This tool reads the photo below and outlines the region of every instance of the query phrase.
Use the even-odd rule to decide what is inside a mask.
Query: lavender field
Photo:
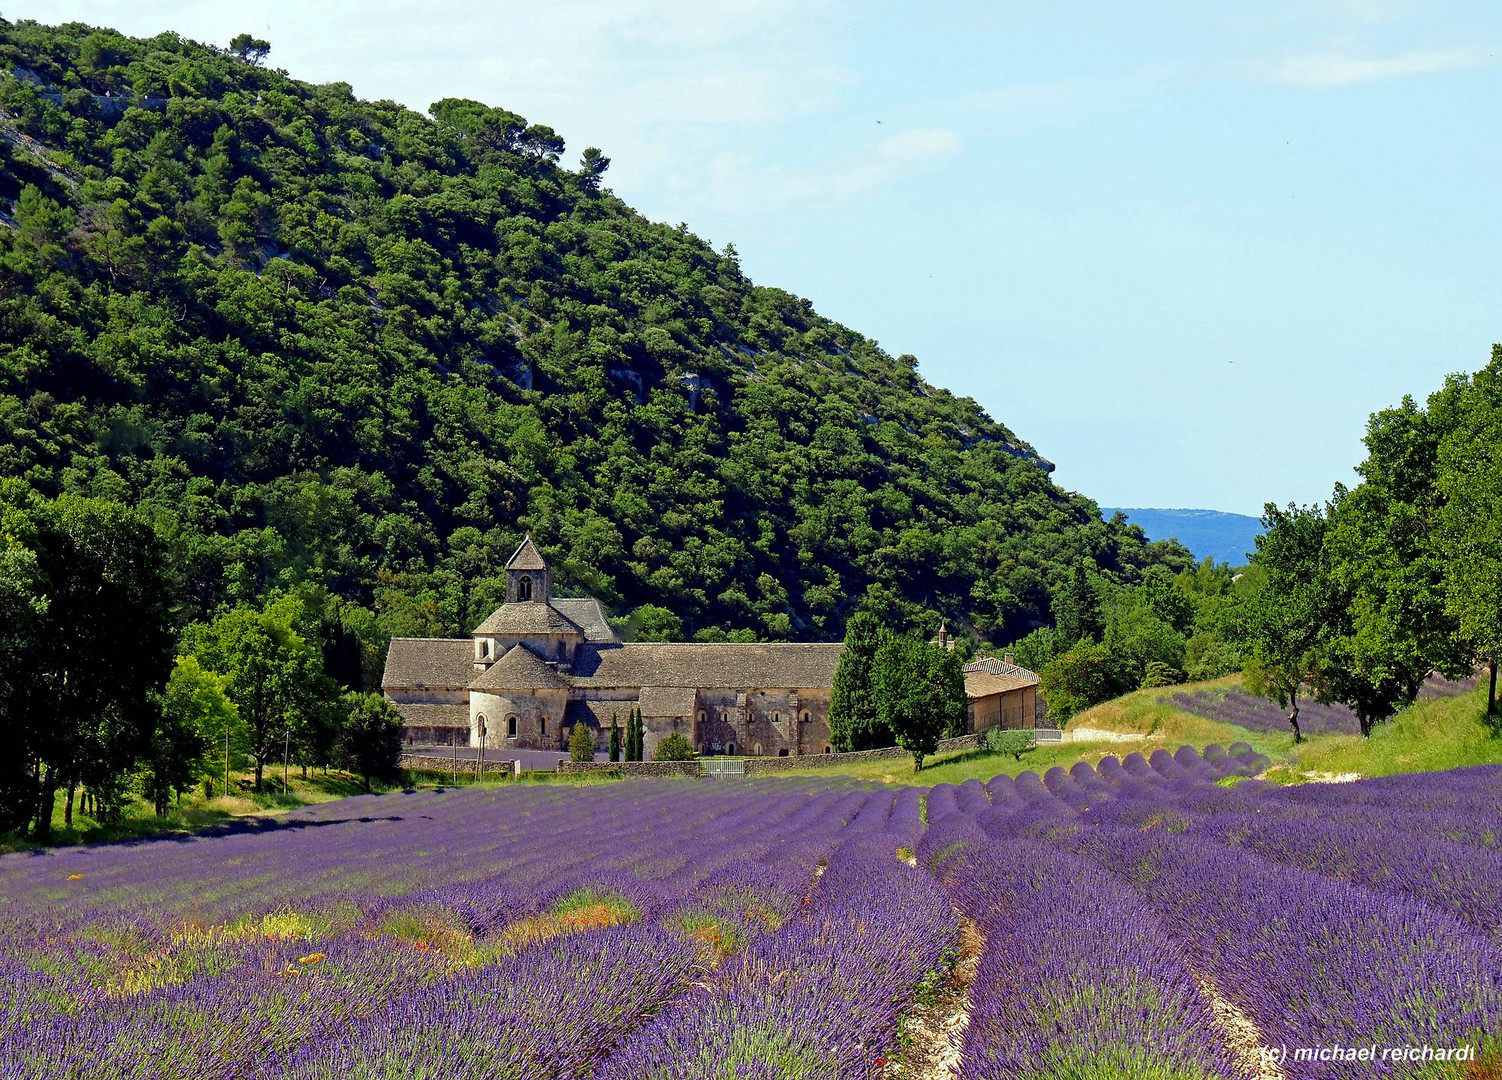
[[[1246,779],[1266,763],[1243,746],[1165,753],[928,789],[868,790],[829,782],[641,781],[589,788],[517,787],[359,797],[213,835],[0,857],[0,1076],[48,1078],[606,1078],[613,1079],[977,1077],[1495,1077],[1502,1053],[1502,767],[1285,789]],[[1298,1047],[1473,1048],[1475,1061],[1296,1061]],[[937,1002],[963,1014],[948,1060],[930,1044],[946,1036],[913,1020]],[[947,974],[967,948],[969,977]]]
[[[1288,711],[1267,698],[1235,690],[1222,692],[1202,690],[1192,693],[1179,691],[1167,700],[1177,709],[1256,732],[1285,734],[1291,732],[1287,717]],[[1354,713],[1343,704],[1325,704],[1301,698],[1299,720],[1303,735],[1338,734],[1360,735],[1360,725]],[[1419,693],[1420,700],[1453,697],[1474,690],[1478,679],[1450,680],[1434,674],[1424,684]]]

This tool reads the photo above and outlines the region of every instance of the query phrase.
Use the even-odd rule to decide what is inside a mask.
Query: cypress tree
[[[854,614],[847,624],[844,646],[833,679],[829,716],[831,742],[837,751],[843,752],[889,746],[894,742],[893,734],[880,723],[873,683],[873,663],[885,631],[879,619],[871,612],[861,611]]]
[[[609,741],[609,760],[614,763],[621,761],[622,743],[622,735],[617,715],[613,710],[612,714]]]

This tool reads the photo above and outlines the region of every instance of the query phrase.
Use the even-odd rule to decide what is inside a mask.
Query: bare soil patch
[[[968,1026],[972,1004],[971,992],[984,946],[984,939],[974,922],[962,915],[959,919],[959,952],[955,965],[936,992],[913,1006],[904,1017],[903,1028],[906,1046],[900,1057],[887,1062],[880,1075],[886,1080],[949,1080],[958,1075],[964,1034]]]
[[[1262,1053],[1263,1038],[1254,1021],[1234,1003],[1225,997],[1210,977],[1191,970],[1200,991],[1211,1010],[1220,1033],[1237,1066],[1244,1074],[1260,1080],[1289,1080],[1280,1063],[1265,1059]]]

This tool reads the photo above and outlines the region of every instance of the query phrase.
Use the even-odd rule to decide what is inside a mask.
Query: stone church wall
[[[484,716],[486,724],[485,746],[505,751],[511,749],[566,749],[562,734],[564,714],[568,695],[567,689],[548,689],[529,692],[509,692],[504,694],[474,691],[470,694],[470,746],[479,746],[479,718]],[[516,720],[516,738],[508,737],[509,721],[513,716]]]

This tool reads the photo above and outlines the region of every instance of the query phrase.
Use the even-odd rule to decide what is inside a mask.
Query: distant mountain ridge
[[[1246,565],[1250,553],[1255,549],[1255,538],[1262,530],[1260,519],[1249,516],[1213,510],[1197,509],[1102,508],[1102,513],[1107,519],[1119,512],[1125,515],[1130,523],[1140,526],[1151,540],[1176,539],[1191,551],[1197,559],[1209,558],[1235,566]]]

